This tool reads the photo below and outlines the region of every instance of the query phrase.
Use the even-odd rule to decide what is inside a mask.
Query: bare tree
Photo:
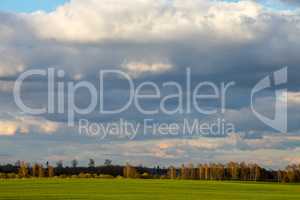
[[[38,165],[38,177],[41,178],[45,176],[45,172],[44,171],[43,165]]]
[[[54,175],[54,168],[53,167],[49,165],[48,168],[48,177],[53,177]]]
[[[25,178],[29,176],[29,173],[28,164],[24,162],[21,162],[19,170],[19,176],[23,178]]]

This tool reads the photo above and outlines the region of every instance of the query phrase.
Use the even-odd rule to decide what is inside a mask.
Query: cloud
[[[107,158],[112,159],[115,164],[123,164],[127,162],[136,165],[142,164],[148,166],[158,165],[163,166],[174,165],[179,166],[184,163],[191,163],[218,162],[225,163],[231,161],[235,161],[240,162],[244,161],[257,163],[265,167],[282,168],[288,164],[293,163],[299,154],[299,144],[300,140],[299,136],[289,136],[276,134],[265,137],[261,140],[257,139],[244,139],[237,134],[233,134],[232,136],[225,138],[172,139],[133,141],[98,141],[93,138],[80,137],[76,139],[73,137],[59,137],[59,135],[42,135],[38,137],[30,135],[17,135],[10,138],[6,137],[2,137],[0,141],[0,151],[6,151],[10,148],[13,139],[14,148],[10,152],[10,156],[8,159],[12,162],[22,158],[34,162],[45,162],[48,160],[54,164],[57,160],[64,160],[65,165],[70,163],[68,162],[75,158],[86,165],[89,158],[94,158],[97,163],[101,163]]]
[[[223,76],[229,79],[237,78],[241,85],[249,84],[256,76],[247,76],[250,70],[259,70],[258,74],[272,70],[287,64],[293,72],[297,71],[295,66],[299,60],[296,53],[299,49],[299,17],[297,12],[285,13],[267,11],[258,3],[251,1],[227,2],[199,0],[191,1],[138,0],[124,1],[118,0],[110,1],[76,0],[67,3],[51,13],[38,12],[29,14],[2,14],[0,18],[3,23],[0,33],[0,39],[4,45],[6,61],[1,66],[3,73],[7,76],[17,74],[24,69],[54,67],[66,70],[68,74],[76,79],[81,79],[96,74],[100,68],[122,68],[125,60],[125,66],[137,71],[133,74],[141,74],[141,71],[152,71],[159,67],[171,73],[180,76],[182,67],[191,67],[195,75],[212,78]],[[135,67],[139,64],[144,67]],[[281,27],[279,31],[276,27]]]
[[[281,2],[294,5],[300,5],[300,2],[297,0],[280,0]]]
[[[288,162],[290,164],[295,164],[299,165],[300,164],[300,160],[299,156],[288,156],[285,158],[283,159]]]
[[[0,135],[10,136],[15,134],[18,128],[18,127],[17,123],[13,122],[7,122],[1,121],[0,124]]]
[[[133,0],[129,1],[115,0],[73,0],[50,13],[40,12],[27,14],[13,13],[0,13],[0,113],[1,117],[0,134],[12,136],[13,143],[29,151],[24,155],[31,156],[35,158],[44,157],[46,145],[53,155],[67,154],[65,158],[72,158],[76,153],[82,159],[98,154],[103,158],[110,156],[125,160],[134,156],[136,161],[153,164],[156,160],[167,163],[188,161],[193,155],[195,161],[231,160],[235,158],[241,160],[252,159],[267,163],[273,159],[272,166],[287,164],[277,160],[283,160],[291,149],[296,152],[295,147],[299,146],[297,138],[274,136],[272,130],[257,120],[249,108],[251,88],[261,79],[284,66],[289,66],[289,82],[287,86],[289,90],[289,124],[294,135],[299,135],[299,85],[300,15],[298,10],[285,11],[265,9],[264,5],[250,1],[241,1],[237,2],[198,0]],[[45,69],[50,67],[66,71],[65,83],[71,79],[88,81],[97,84],[100,69],[122,69],[141,81],[153,81],[159,85],[166,81],[175,81],[184,87],[186,67],[190,67],[192,71],[192,87],[196,82],[209,81],[216,83],[235,81],[237,85],[228,92],[227,107],[224,117],[227,121],[236,123],[238,133],[225,138],[207,138],[182,141],[181,138],[165,138],[141,137],[141,141],[125,142],[116,146],[106,144],[104,153],[99,153],[99,145],[90,140],[78,136],[78,130],[65,128],[66,116],[57,114],[36,117],[26,116],[19,117],[19,111],[13,102],[12,90],[13,82],[21,72],[31,69]],[[28,106],[39,107],[47,105],[47,80],[28,80],[24,85],[22,97]],[[105,99],[109,108],[124,105],[122,101],[129,95],[125,83],[114,78],[106,83]],[[127,112],[118,115],[110,116],[94,113],[84,116],[76,115],[76,119],[83,117],[96,122],[111,122],[121,118],[136,121],[146,118],[131,107]],[[191,115],[156,115],[152,117],[159,122],[177,122],[183,118],[195,118],[207,121],[217,116],[208,116],[198,115],[193,109]],[[258,98],[258,110],[271,116],[274,103],[272,91],[267,91]],[[76,105],[84,107],[89,100],[88,94],[79,91],[76,97]],[[36,152],[34,147],[42,141],[37,141],[40,136],[50,135],[41,144],[41,151],[32,156],[29,152]],[[58,151],[54,151],[55,145],[49,144],[51,139],[64,140]],[[25,138],[16,138],[24,133],[32,140],[23,145],[18,143]],[[210,101],[205,105],[210,108],[219,107],[217,103]],[[159,104],[152,100],[145,108],[153,108]],[[5,112],[11,112],[13,117],[8,119]],[[177,103],[169,102],[169,106],[173,107]],[[31,137],[31,132],[40,133]],[[68,141],[75,140],[77,145]]]
[[[132,76],[135,77],[137,77],[143,74],[151,73],[156,74],[162,73],[171,69],[172,67],[173,66],[167,63],[153,63],[137,62],[127,62],[129,63],[124,63],[122,67]]]
[[[295,52],[299,52],[299,16],[298,12],[284,13],[264,10],[263,6],[252,1],[229,2],[209,1],[200,0],[196,1],[125,1],[116,0],[110,1],[75,0],[60,7],[52,13],[46,13],[40,12],[28,14],[1,14],[2,28],[0,32],[0,40],[4,42],[5,56],[6,60],[0,69],[6,79],[27,69],[52,67],[65,70],[68,77],[78,80],[84,80],[95,82],[100,69],[121,69],[136,77],[141,76],[141,81],[154,80],[158,83],[165,81],[178,81],[183,87],[185,68],[191,66],[193,79],[198,81],[209,80],[216,83],[226,80],[235,81],[240,90],[232,92],[228,97],[230,106],[226,117],[231,118],[246,131],[255,127],[260,131],[266,129],[253,116],[248,107],[249,98],[246,94],[258,80],[284,65],[289,65],[289,86],[294,90],[300,90],[294,86],[299,84],[298,71],[299,56]],[[45,105],[47,98],[47,87],[46,82],[28,82],[24,91],[24,98],[29,105]],[[126,89],[117,87],[125,85],[117,80],[112,80],[105,93],[111,106],[122,104],[114,96],[126,96]],[[81,93],[77,95],[78,105],[86,105],[87,97]],[[121,116],[105,117],[92,114],[86,118],[110,120]],[[130,119],[143,118],[135,110],[125,114]],[[172,116],[157,116],[158,119],[176,120],[182,116],[174,115]],[[56,121],[65,121],[63,116],[44,116],[49,119]],[[269,99],[263,99],[263,110],[267,110],[269,103]],[[6,86],[2,86],[2,90],[12,89]]]
[[[13,90],[14,86],[14,82],[10,81],[1,81],[0,79],[0,92],[10,92],[10,94]]]
[[[1,119],[0,124],[0,136],[12,136],[18,134],[18,133],[23,134],[35,133],[48,134],[52,134],[58,131],[61,126],[59,123],[49,121],[42,118],[36,117],[30,117],[27,116],[23,117],[17,117],[13,119]]]
[[[290,104],[294,104],[299,105],[300,103],[300,92],[289,92],[287,95],[288,99],[288,103]]]
[[[13,76],[20,73],[21,72],[23,72],[25,68],[24,64],[22,60],[18,58],[14,52],[7,52],[7,49],[0,51],[0,77],[9,76]]]
[[[249,1],[242,1],[237,3],[219,2],[212,2],[200,0],[194,1],[189,0],[184,2],[179,0],[168,1],[164,0],[137,0],[125,1],[119,0],[87,1],[75,0],[60,7],[55,11],[51,13],[37,12],[30,15],[28,17],[33,27],[42,37],[54,39],[71,41],[88,42],[108,40],[119,40],[121,39],[139,41],[143,41],[151,39],[164,39],[166,40],[196,34],[207,34],[208,28],[214,36],[235,39],[251,39],[254,32],[246,26],[250,19],[259,15],[261,8],[259,4]]]

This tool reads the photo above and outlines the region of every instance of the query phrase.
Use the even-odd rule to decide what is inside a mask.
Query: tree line
[[[274,170],[266,169],[256,164],[248,164],[244,162],[240,163],[234,162],[230,162],[226,164],[214,163],[194,165],[193,164],[185,165],[178,167],[171,166],[167,168],[157,166],[152,168],[141,166],[134,166],[127,164],[123,166],[119,165],[113,165],[111,160],[106,160],[101,166],[96,166],[95,161],[91,158],[87,167],[78,166],[78,161],[74,159],[71,163],[71,166],[64,166],[62,161],[57,162],[55,166],[51,166],[48,161],[44,164],[35,163],[30,164],[23,161],[19,161],[14,164],[10,164],[0,165],[0,178],[29,178],[36,177],[43,178],[45,177],[50,178],[54,177],[63,178],[113,178],[117,177],[132,178],[157,179],[172,179],[195,180],[213,180],[256,181],[262,181],[291,183],[300,182],[300,165],[289,165],[283,170]]]

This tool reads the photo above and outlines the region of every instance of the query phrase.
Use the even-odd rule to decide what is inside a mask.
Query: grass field
[[[0,199],[10,200],[11,199],[24,199],[28,200],[45,199],[80,199],[127,200],[133,200],[137,199],[148,200],[157,200],[161,199],[168,200],[177,200],[181,199],[190,200],[224,200],[248,199],[255,200],[300,200],[300,185],[271,184],[267,183],[249,183],[227,182],[201,181],[151,180],[119,180],[81,179],[33,179],[31,180],[0,180]]]

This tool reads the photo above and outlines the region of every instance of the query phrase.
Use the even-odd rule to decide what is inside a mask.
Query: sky
[[[112,159],[114,163],[121,164],[128,162],[138,165],[179,165],[183,163],[190,163],[242,161],[257,163],[265,167],[277,169],[293,163],[300,163],[300,82],[298,76],[300,72],[300,13],[298,1],[288,0],[247,1],[175,0],[74,0],[69,2],[59,1],[11,1],[2,0],[0,7],[0,163],[13,162],[17,160],[26,160],[30,162],[54,163],[62,159],[67,165],[75,158],[83,165],[87,164],[89,158],[94,158],[99,165],[106,159]],[[155,83],[164,96],[181,90],[184,104],[188,102],[187,73],[191,71],[191,87],[195,88],[198,83],[209,82],[214,83],[219,88],[225,83],[234,82],[226,94],[225,112],[221,112],[223,104],[218,100],[205,100],[200,104],[206,109],[215,109],[219,111],[213,114],[200,113],[195,106],[188,113],[177,110],[181,101],[174,98],[164,102],[167,109],[176,110],[171,115],[161,110],[152,114],[144,114],[136,105],[130,104],[126,111],[115,114],[105,114],[98,111],[99,105],[105,101],[105,108],[114,109],[122,107],[129,98],[128,82],[117,75],[108,77],[103,88],[99,87],[99,72],[104,70],[117,70],[128,74],[132,79],[135,86],[149,82]],[[81,118],[93,123],[106,125],[116,123],[123,119],[136,124],[142,123],[149,118],[158,124],[175,122],[182,125],[185,120],[199,120],[210,125],[220,119],[235,125],[235,130],[226,135],[218,136],[211,135],[190,137],[179,135],[157,135],[148,130],[144,133],[140,132],[132,138],[127,136],[111,135],[104,138],[80,133],[78,126]],[[16,81],[22,74],[35,69],[46,71],[50,68],[62,76],[55,78],[54,91],[50,90],[47,78],[39,76],[30,77],[23,82],[21,99],[26,105],[35,108],[47,107],[49,93],[64,100],[54,102],[55,112],[45,112],[38,114],[31,114],[22,110],[16,102],[14,90]],[[284,105],[280,99],[287,95],[287,130],[283,132],[263,122],[251,109],[251,93],[256,84],[270,79],[271,87],[264,90],[255,98],[255,109],[269,118],[275,117],[275,107]],[[94,98],[85,90],[78,90],[73,101],[68,94],[68,83],[92,83],[95,87],[92,94],[97,94],[96,108],[87,113],[74,113],[73,118],[76,126],[68,126],[69,114],[68,106],[73,103],[80,108],[86,107]],[[152,110],[161,106],[161,99],[144,100],[140,105],[146,110]],[[279,77],[277,71],[287,68],[287,82],[282,86],[274,85]],[[182,88],[163,87],[166,82],[177,82]],[[143,91],[148,95],[153,91],[151,87]],[[64,83],[62,90],[58,90],[58,83]],[[278,112],[279,119],[283,118],[284,112]],[[203,92],[211,92],[206,88]],[[280,89],[285,92],[277,93]]]
[[[32,12],[40,10],[48,11],[47,12],[55,10],[59,5],[62,5],[68,1],[66,0],[28,0],[24,1],[16,0],[2,0],[0,6],[0,10],[10,12]]]
[[[50,12],[56,9],[57,7],[62,5],[71,0],[28,0],[24,1],[16,0],[2,0],[0,6],[0,10],[10,12],[26,12],[28,13],[42,10],[43,11]],[[265,6],[270,8],[282,10],[283,9],[293,9],[296,4],[297,4],[297,0],[266,0],[259,0],[258,2]],[[226,0],[224,1],[231,2],[237,2],[240,0]]]

